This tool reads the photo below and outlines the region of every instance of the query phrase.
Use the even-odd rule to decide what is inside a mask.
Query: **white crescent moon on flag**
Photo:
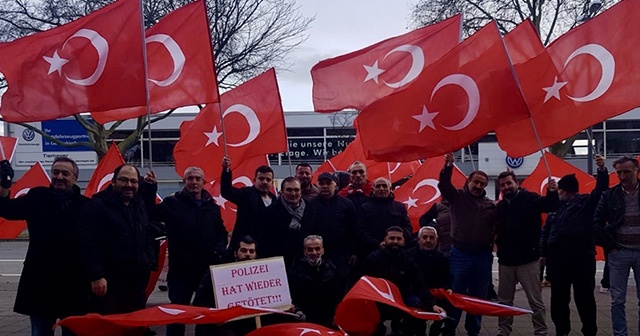
[[[456,85],[462,88],[467,93],[469,106],[465,116],[462,121],[455,125],[451,126],[446,126],[442,125],[443,128],[454,131],[462,130],[471,124],[477,115],[480,103],[480,94],[476,83],[471,77],[461,74],[454,74],[446,77],[441,80],[432,91],[431,100],[438,90],[444,86],[449,85]]]
[[[24,188],[20,190],[15,194],[14,198],[17,198],[22,196],[28,193],[30,189],[31,188]]]
[[[396,164],[394,168],[392,169],[390,169],[389,173],[392,174],[394,174],[400,166],[401,164],[400,162],[396,162]]]
[[[379,279],[383,281],[387,288],[387,292],[384,292],[378,288],[370,281],[368,277],[364,276],[360,278],[366,283],[375,291],[382,297],[387,299],[393,302],[396,302],[391,289],[388,282],[383,279]]]
[[[383,60],[388,56],[393,53],[398,52],[405,52],[410,54],[412,59],[411,66],[409,70],[401,80],[394,82],[389,83],[383,80],[386,85],[391,88],[397,88],[401,87],[414,80],[421,72],[424,67],[424,54],[421,48],[417,46],[413,45],[401,45],[388,52],[384,57]]]
[[[252,186],[253,184],[253,183],[249,177],[245,176],[239,176],[232,181],[232,185],[234,185],[237,183],[241,183],[246,187]],[[230,208],[232,212],[237,212],[237,209]]]
[[[66,40],[62,47],[62,50],[71,39],[78,37],[87,38],[98,53],[98,60],[97,65],[92,75],[83,79],[73,79],[66,75],[65,76],[68,81],[77,85],[84,86],[89,86],[95,84],[101,76],[105,68],[109,52],[109,44],[100,34],[93,30],[87,29],[81,29]]]
[[[567,96],[571,99],[577,102],[587,102],[595,100],[602,96],[610,87],[613,81],[615,72],[615,59],[609,51],[600,45],[596,44],[587,44],[575,50],[566,60],[564,66],[566,69],[567,64],[577,56],[579,55],[586,54],[593,56],[600,64],[602,72],[600,80],[595,89],[590,93],[582,97],[577,97]]]
[[[164,80],[156,80],[149,78],[149,82],[150,81],[159,86],[164,87],[168,86],[172,84],[177,80],[181,73],[184,67],[186,60],[186,58],[180,47],[177,43],[171,36],[164,34],[156,34],[146,38],[145,40],[147,44],[153,42],[161,43],[170,54],[173,62],[173,69],[172,73],[169,77]]]
[[[113,173],[108,173],[101,179],[97,187],[96,193],[102,190],[104,185],[109,182],[111,182],[112,179],[114,175]]]
[[[158,306],[158,309],[167,314],[172,315],[177,315],[187,312],[184,310],[171,308],[167,308],[160,306]]]
[[[540,195],[544,195],[544,191],[548,183],[548,178],[544,178],[540,186]],[[560,177],[555,176],[551,176],[552,179],[557,182],[560,180]]]
[[[242,115],[246,120],[250,128],[247,137],[244,141],[234,144],[228,142],[228,146],[235,147],[240,147],[246,145],[250,143],[256,139],[260,132],[260,122],[255,112],[249,107],[245,105],[241,104],[235,104],[226,109],[223,114],[223,118],[231,113],[238,113]]]
[[[419,189],[424,186],[428,186],[432,187],[435,191],[435,195],[427,201],[422,203],[423,204],[427,204],[437,199],[441,194],[437,186],[438,185],[438,181],[434,179],[424,179],[417,183],[412,192],[412,195]]]

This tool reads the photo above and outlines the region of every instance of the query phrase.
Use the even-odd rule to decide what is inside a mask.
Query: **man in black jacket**
[[[136,166],[122,165],[115,169],[111,185],[94,196],[82,209],[79,221],[79,230],[82,253],[92,289],[92,310],[103,315],[110,314],[128,313],[145,308],[146,300],[146,288],[152,268],[156,266],[157,256],[154,252],[152,230],[145,203],[153,204],[156,192],[152,185],[144,188],[144,196],[140,196],[139,189],[141,177]],[[147,179],[151,178],[148,174]]]
[[[603,191],[608,188],[609,180],[607,171],[604,165],[604,157],[597,155],[596,159],[597,171],[597,181],[595,189],[589,194],[578,194],[579,186],[577,178],[572,174],[564,176],[558,183],[558,191],[561,204],[555,213],[549,215],[542,231],[540,244],[542,260],[546,264],[552,277],[551,298],[551,317],[556,329],[556,335],[568,335],[571,330],[569,305],[572,285],[575,303],[582,325],[581,331],[584,336],[597,335],[596,306],[594,295],[595,281],[595,249],[593,229],[593,218],[596,207]]]
[[[554,211],[558,208],[559,202],[556,182],[552,178],[548,183],[546,196],[542,196],[519,187],[515,174],[511,171],[506,171],[498,174],[498,184],[503,197],[497,206],[497,216],[498,220],[496,240],[499,269],[499,278],[498,297],[501,303],[507,305],[513,305],[517,282],[521,284],[533,312],[532,319],[534,330],[534,335],[547,336],[547,326],[545,320],[546,312],[542,296],[540,277],[540,235],[542,224],[541,214]],[[513,330],[513,317],[500,317],[498,322],[500,336],[509,336]]]
[[[604,248],[609,266],[611,301],[611,316],[614,335],[619,336],[626,336],[628,331],[625,307],[627,287],[630,270],[633,269],[636,282],[636,290],[639,296],[640,274],[640,200],[638,173],[638,159],[626,156],[616,160],[613,164],[620,183],[604,193],[598,204],[593,220],[596,243]],[[640,319],[636,320],[640,326]]]
[[[264,230],[262,224],[267,207],[271,205],[276,196],[270,191],[273,186],[274,174],[273,169],[268,166],[261,166],[256,169],[253,183],[253,186],[241,188],[233,187],[231,167],[231,162],[229,157],[224,157],[222,162],[221,189],[221,196],[233,203],[237,206],[237,216],[229,246],[237,246],[240,238],[247,235],[252,236],[262,247]]]
[[[403,228],[404,234],[405,242],[410,242],[412,238],[412,225],[409,219],[406,208],[402,203],[395,201],[391,189],[391,182],[385,178],[381,177],[373,180],[373,192],[368,201],[362,205],[361,210],[358,214],[357,231],[360,245],[359,249],[358,258],[364,260],[370,253],[380,249],[383,240],[387,229],[392,226],[397,226]]]
[[[51,169],[51,183],[49,187],[41,187],[31,188],[26,195],[13,199],[9,199],[9,191],[14,173],[9,161],[3,160],[0,164],[0,217],[10,220],[26,220],[29,233],[29,244],[18,288],[14,309],[18,313],[28,315],[31,323],[32,335],[39,336],[53,336],[53,327],[57,319],[73,315],[83,315],[87,313],[90,293],[89,282],[82,269],[76,228],[78,215],[82,206],[88,199],[80,194],[80,189],[76,184],[79,171],[77,164],[67,157],[56,157]],[[68,329],[62,328],[62,335],[74,335]]]
[[[209,270],[209,266],[221,263],[226,248],[227,236],[219,207],[215,204],[211,195],[203,189],[205,182],[204,172],[201,168],[192,166],[185,169],[184,176],[184,188],[173,196],[166,197],[163,202],[154,207],[151,217],[157,221],[164,222],[167,234],[169,254],[169,269],[167,277],[169,298],[172,303],[177,304],[190,305],[194,294],[201,280]],[[169,324],[166,332],[167,336],[180,336],[185,334],[185,326],[181,324]]]

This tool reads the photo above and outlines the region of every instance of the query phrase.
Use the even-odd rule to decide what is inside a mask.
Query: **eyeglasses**
[[[125,177],[118,177],[116,180],[126,185],[126,184],[130,183],[132,185],[136,185],[140,182],[136,179],[129,179]]]

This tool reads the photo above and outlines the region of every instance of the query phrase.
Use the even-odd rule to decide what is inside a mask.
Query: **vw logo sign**
[[[513,169],[519,168],[524,163],[524,159],[523,157],[513,158],[509,156],[506,156],[506,159],[505,159],[507,166]]]
[[[34,131],[30,129],[26,129],[22,132],[22,136],[25,141],[31,141],[35,138],[35,134],[36,135]]]

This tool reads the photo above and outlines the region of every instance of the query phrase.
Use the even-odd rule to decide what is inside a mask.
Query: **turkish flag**
[[[531,310],[510,306],[460,294],[455,293],[449,294],[446,289],[439,288],[441,289],[431,289],[431,294],[437,299],[446,299],[455,307],[461,310],[465,311],[469,314],[483,316],[498,316],[502,317],[511,316],[515,316],[534,313]]]
[[[204,187],[212,196],[215,202],[220,208],[223,221],[228,232],[232,232],[236,219],[237,206],[234,203],[230,202],[221,196],[220,185],[220,175],[214,180],[208,182]],[[238,165],[237,166],[234,162],[232,186],[239,188],[253,186],[253,182],[256,168],[263,165],[268,165],[268,161],[265,155],[255,157],[251,158]]]
[[[593,177],[558,157],[546,151],[544,154],[549,166],[552,178],[557,181],[567,174],[575,174],[579,184],[579,193],[587,193],[591,191],[595,185],[589,187],[594,180]],[[528,177],[522,182],[521,187],[541,195],[546,195],[546,191],[548,182],[548,173],[543,158],[541,157],[536,167]]]
[[[219,101],[213,54],[206,11],[206,3],[202,0],[198,0],[168,14],[158,23],[146,30],[146,44],[149,73],[150,112],[155,113],[179,107],[204,103],[214,103]],[[95,113],[91,117],[100,124],[104,124],[110,121],[124,120],[146,115],[146,106]]]
[[[12,199],[26,195],[31,188],[42,186],[50,186],[50,178],[42,165],[38,161],[11,187],[12,191],[10,195],[11,200]],[[0,218],[0,238],[5,239],[11,239],[15,238],[27,228],[26,221],[18,220],[13,221]]]
[[[456,47],[452,51],[430,66],[404,90],[390,95],[375,102],[364,109],[356,119],[356,124],[367,158],[379,161],[408,161],[445,154],[466,146],[482,137],[499,125],[529,117],[526,106],[516,82],[499,32],[494,22],[490,23]]]
[[[117,146],[113,142],[105,155],[99,163],[94,172],[85,190],[84,195],[90,197],[96,193],[105,189],[111,184],[114,170],[125,163],[125,162]]]
[[[224,155],[224,139],[226,138],[228,154],[235,166],[250,158],[261,155],[283,152],[287,151],[287,138],[282,107],[274,70],[270,69],[264,73],[221,95],[222,118],[224,122],[224,129],[221,122],[221,114],[218,108],[219,104],[209,104],[190,122],[183,122],[180,128],[181,137],[174,148],[175,166],[176,171],[180,177],[188,166],[197,166],[203,169],[208,180],[214,179],[222,174],[221,162]],[[224,138],[223,130],[227,132]]]
[[[315,112],[331,112],[349,108],[360,110],[376,100],[403,89],[419,75],[429,65],[437,60],[458,44],[460,39],[461,15],[456,15],[442,22],[415,30],[405,34],[385,40],[363,49],[330,59],[324,60],[315,65],[311,70],[311,74],[313,82],[313,100]]]
[[[1,159],[11,161],[15,152],[17,142],[17,138],[6,136],[0,136],[0,143]]]
[[[409,217],[413,225],[414,231],[419,230],[419,218],[427,212],[433,204],[441,200],[441,194],[438,188],[439,174],[444,165],[444,156],[431,158],[426,160],[411,179],[394,191],[395,200],[401,202],[406,206]],[[466,182],[466,177],[455,165],[452,177],[452,184],[458,188],[463,188]]]
[[[640,28],[640,20],[636,17],[640,7],[639,1],[622,1],[601,14],[562,35],[546,48],[544,52],[520,66],[515,67],[542,146],[546,147],[571,136],[592,125],[630,110],[640,105],[640,98],[635,87],[640,80],[640,72],[636,69],[640,61],[640,54],[635,37]],[[526,120],[496,129],[497,138],[501,148],[514,158],[534,153],[539,147],[530,121]]]
[[[49,120],[89,111],[102,111],[125,107],[146,105],[145,83],[140,2],[136,0],[119,0],[77,20],[47,31],[27,36],[0,46],[0,70],[6,77],[8,88],[2,97],[0,112],[5,121],[22,122]]]
[[[281,336],[302,336],[306,334],[310,335],[331,336],[349,336],[342,331],[335,330],[319,325],[311,323],[281,323],[260,328],[250,332],[245,336],[272,336],[276,335]]]
[[[504,42],[511,61],[515,65],[522,64],[544,52],[544,47],[530,19],[526,19],[507,34],[504,37]]]
[[[373,180],[379,177],[384,177],[389,179],[394,182],[410,175],[413,175],[420,166],[420,161],[402,162],[378,162],[366,159],[362,145],[358,136],[356,134],[356,138],[340,153],[324,162],[314,173],[313,181],[317,181],[317,177],[324,172],[348,171],[349,166],[356,161],[361,161],[367,168],[368,179]]]
[[[73,316],[65,318],[57,323],[56,326],[62,326],[69,329],[78,336],[101,336],[124,335],[136,335],[138,330],[142,336],[146,327],[176,323],[187,324],[221,324],[236,318],[248,317],[257,314],[271,313],[286,314],[279,310],[266,308],[238,306],[230,308],[207,308],[173,304],[168,304],[148,308],[125,314],[101,315],[93,313],[82,316]]]

